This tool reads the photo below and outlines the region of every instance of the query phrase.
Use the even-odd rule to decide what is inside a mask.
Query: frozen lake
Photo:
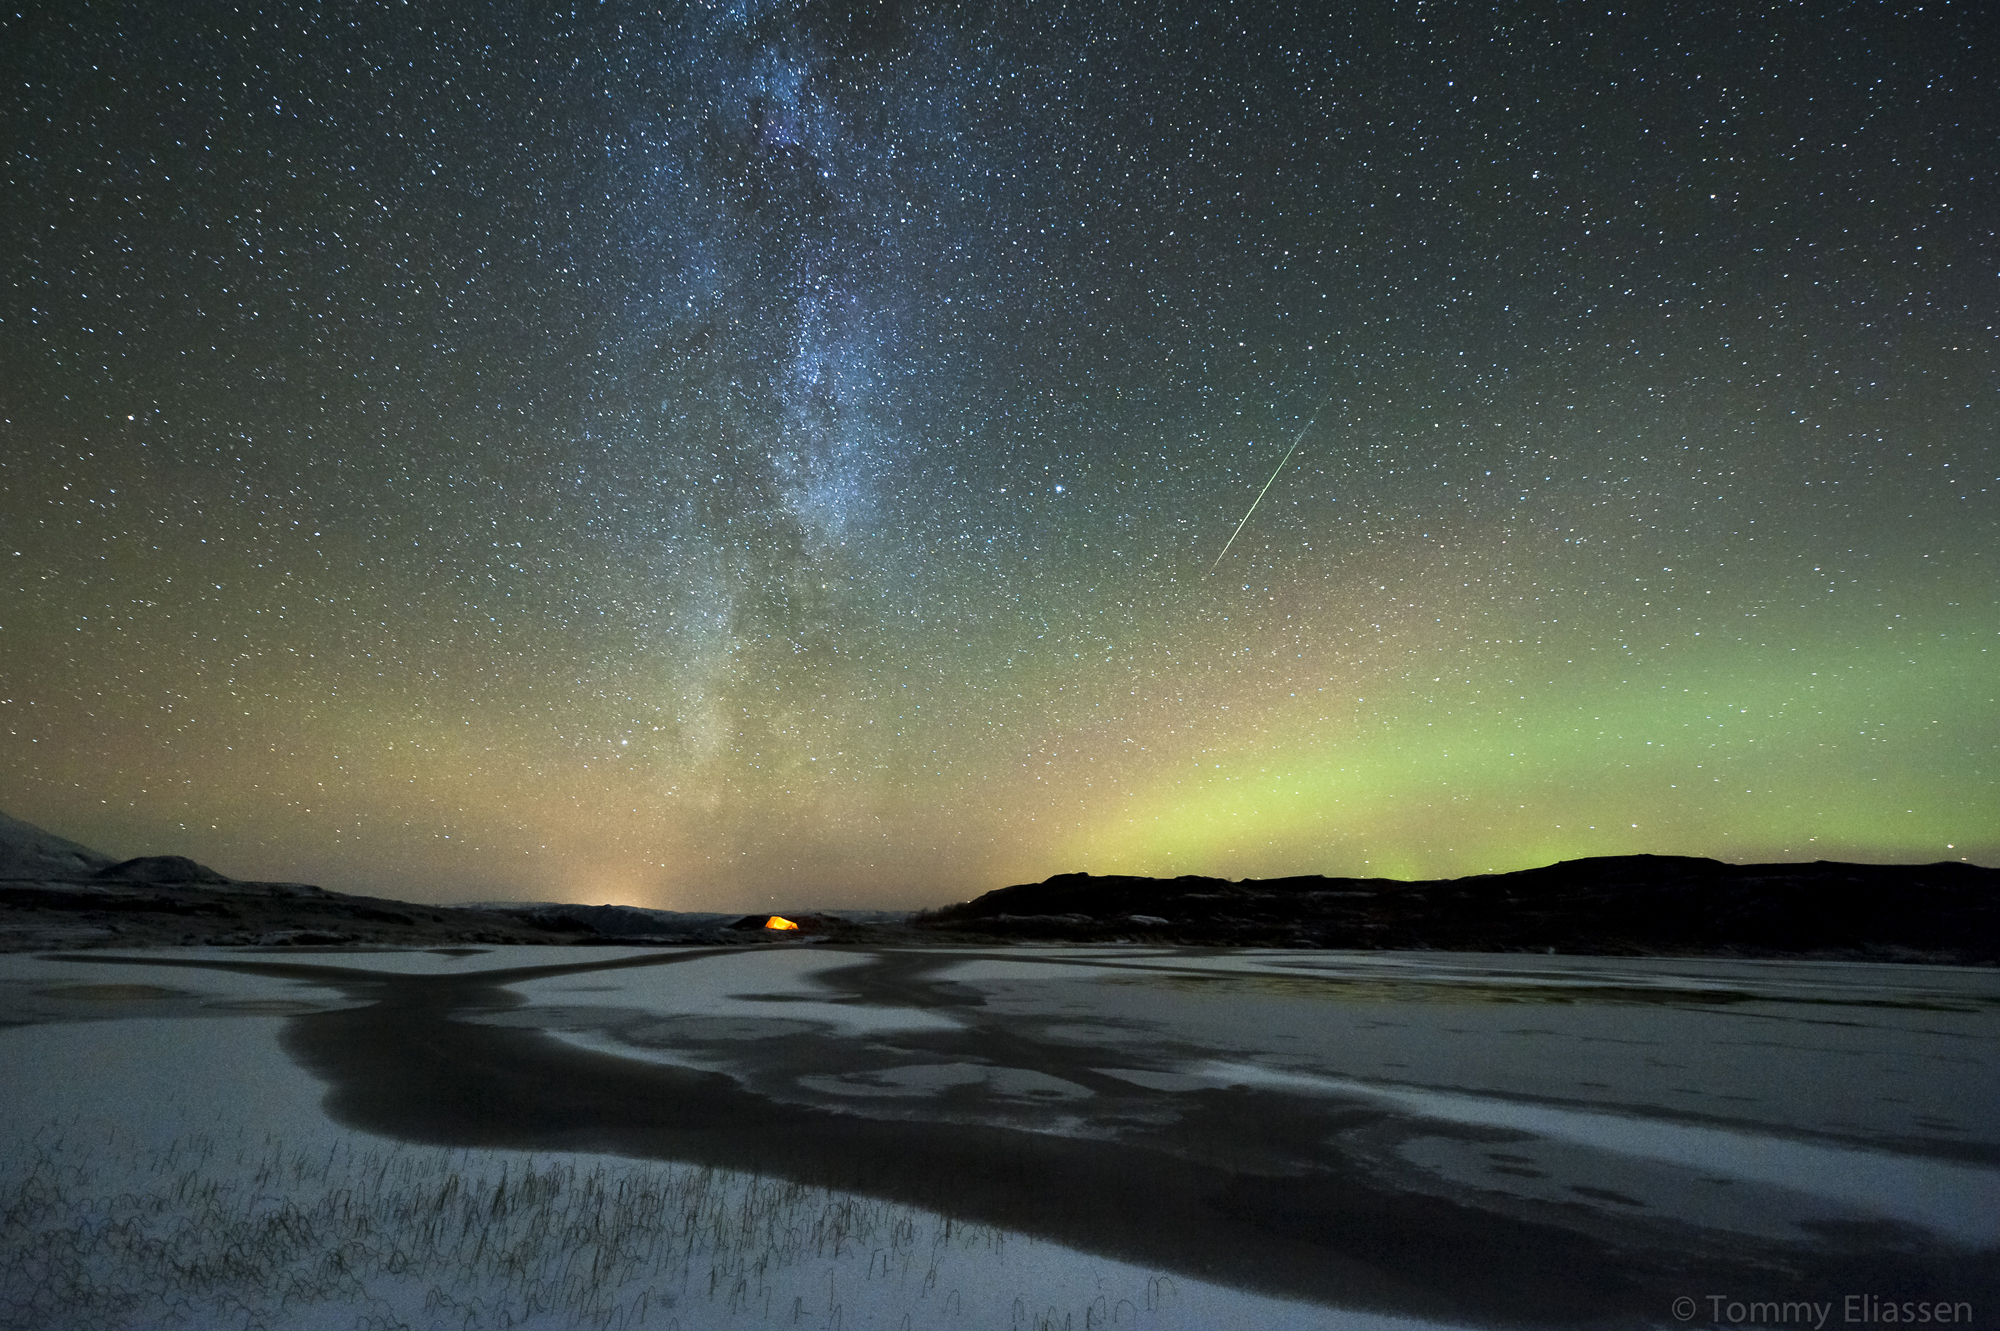
[[[240,1172],[272,1169],[253,1138],[357,1151],[453,1152],[464,1177],[553,1160],[612,1171],[690,1165],[739,1213],[780,1182],[795,1206],[866,1202],[887,1240],[769,1250],[710,1259],[742,1277],[722,1299],[683,1261],[678,1292],[638,1307],[644,1272],[620,1267],[621,1317],[650,1310],[645,1325],[1064,1326],[1713,1325],[1831,1325],[1889,1301],[1995,1316],[2000,1243],[2000,973],[1882,965],[1419,954],[1145,949],[850,950],[789,946],[753,951],[522,948],[432,953],[175,952],[126,957],[0,958],[8,1186],[37,1170],[145,1171],[193,1137],[233,1141]],[[464,1288],[421,1292],[392,1271],[367,1293],[410,1325],[463,1325]],[[318,1301],[315,1326],[354,1325],[351,1290]],[[589,1324],[582,1304],[548,1309],[529,1325]],[[946,1274],[910,1255],[945,1234]]]

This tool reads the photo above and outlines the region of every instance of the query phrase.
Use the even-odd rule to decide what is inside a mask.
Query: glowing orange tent
[[[795,922],[780,916],[773,915],[768,918],[763,927],[772,930],[797,930],[801,927]]]

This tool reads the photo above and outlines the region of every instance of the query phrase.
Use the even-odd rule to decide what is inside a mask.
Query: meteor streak
[[[1211,576],[1259,504],[1317,419],[1318,412],[1308,419],[1291,447],[1275,469],[1230,537],[1205,575]]]

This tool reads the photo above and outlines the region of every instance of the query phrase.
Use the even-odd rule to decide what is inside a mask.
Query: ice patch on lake
[[[401,950],[221,949],[177,949],[174,956],[239,961],[274,962],[396,975],[459,975],[487,971],[578,964],[594,964],[641,957],[662,957],[703,948],[529,945],[496,945],[415,950]]]
[[[507,987],[537,1007],[622,1007],[662,1018],[688,1016],[775,1019],[818,1023],[848,1035],[960,1029],[960,1023],[947,1016],[910,1007],[869,1005],[828,1001],[830,991],[814,981],[820,974],[862,963],[867,959],[822,951],[715,952],[684,963],[523,980]],[[608,1048],[604,1043],[564,1033],[561,1037],[592,1048]],[[617,1045],[615,1051],[637,1055],[627,1046]]]
[[[1088,1098],[1095,1094],[1084,1086],[1034,1070],[957,1062],[915,1065],[830,1076],[801,1076],[797,1083],[826,1094],[860,1097],[897,1097],[932,1096],[957,1087],[979,1086],[1003,1098],[1048,1101]]]
[[[1218,1086],[1249,1085],[1370,1100],[1419,1118],[1515,1131],[1590,1147],[1621,1155],[1798,1191],[1920,1227],[1974,1248],[2000,1244],[2000,1172],[1926,1157],[1842,1148],[1775,1136],[1723,1130],[1647,1117],[1600,1114],[1541,1104],[1368,1083],[1288,1071],[1254,1064],[1210,1062],[1188,1069],[1191,1075]]]
[[[76,961],[29,955],[8,955],[0,966],[0,1020],[27,1022],[96,1022],[107,1018],[266,1015],[341,1008],[355,1005],[335,990],[306,980],[260,976],[229,971],[157,966],[115,961]]]
[[[1707,1000],[1793,1002],[1992,1005],[1995,999],[1990,975],[1966,968],[1793,961],[1674,958],[1526,957],[1520,954],[1354,952],[1274,949],[1196,956],[1167,952],[1022,949],[1004,956],[981,956],[951,965],[940,973],[947,979],[967,983],[1116,977],[1133,973],[1196,978],[1362,981],[1436,989],[1572,992],[1584,998],[1594,991],[1617,990],[1698,1004]]]

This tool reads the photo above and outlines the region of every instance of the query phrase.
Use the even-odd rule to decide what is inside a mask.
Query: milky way
[[[1608,853],[2000,862],[1999,551],[1995,94],[1970,9],[1387,6],[605,5],[535,8],[36,8],[0,21],[7,184],[0,298],[0,807],[115,853],[186,853],[229,872],[430,898],[521,896],[668,905],[933,903],[1056,872],[1447,875]],[[1308,420],[1314,424],[1224,555],[1232,531]]]

